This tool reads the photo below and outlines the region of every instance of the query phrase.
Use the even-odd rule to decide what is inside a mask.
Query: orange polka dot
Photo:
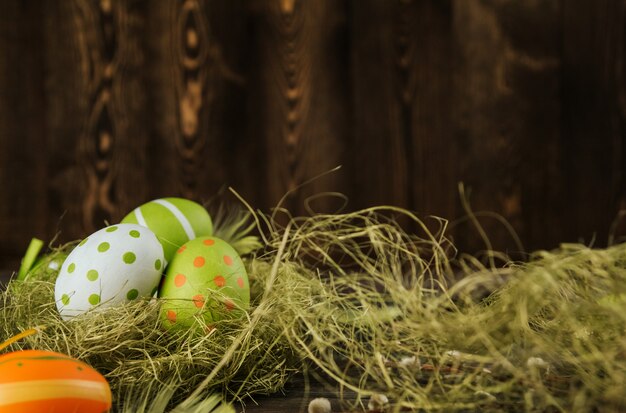
[[[237,283],[240,288],[244,288],[244,281],[242,277],[238,277],[237,279]]]
[[[186,276],[182,274],[177,274],[175,277],[174,282],[176,287],[181,287],[185,284],[186,280]]]
[[[167,319],[172,323],[176,323],[177,316],[176,312],[172,310],[168,310],[167,313]]]
[[[211,246],[214,245],[215,241],[212,239],[207,239],[203,241],[203,244],[207,246]]]
[[[226,300],[224,303],[227,310],[228,311],[232,311],[235,306],[235,304],[230,300]]]
[[[202,257],[201,256],[197,256],[194,260],[193,265],[194,263],[194,266],[199,268],[205,265],[205,259]]]
[[[231,266],[233,264],[233,260],[230,256],[226,255],[223,258],[225,264],[229,266]]]
[[[213,280],[216,286],[219,287],[223,287],[225,284],[225,279],[223,276],[219,275],[217,275]]]
[[[180,247],[177,251],[178,254],[182,253],[186,248],[186,245],[184,245]]]
[[[204,298],[201,294],[197,294],[199,295],[195,295],[192,299],[194,303],[194,305],[198,308],[202,308],[204,304],[205,299]]]

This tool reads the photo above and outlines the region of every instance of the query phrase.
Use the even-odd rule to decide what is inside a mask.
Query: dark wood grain
[[[265,179],[268,205],[275,205],[287,191],[294,190],[305,181],[329,170],[342,163],[344,155],[347,126],[347,71],[346,58],[341,47],[346,41],[346,1],[329,1],[268,0],[253,2],[254,23],[253,30],[254,45],[258,48],[255,64],[255,72],[251,73],[251,99],[255,109],[250,121],[259,128],[255,133],[258,139],[265,141],[263,151],[265,158],[262,165],[258,165],[259,175]],[[330,180],[317,180],[291,197],[284,206],[296,213],[302,213],[304,202],[307,196],[329,188],[340,191],[347,189],[342,183],[343,175],[337,174]],[[324,208],[317,202],[316,208]]]
[[[430,0],[426,1],[401,2],[397,8],[396,39],[396,68],[399,78],[402,118],[398,123],[406,123],[405,139],[409,157],[409,194],[411,198],[411,208],[423,216],[434,215],[450,218],[457,215],[458,195],[453,191],[440,191],[435,188],[454,188],[459,178],[457,152],[454,136],[453,117],[455,60],[452,28],[453,18],[453,1]]]
[[[101,18],[107,23],[102,30],[111,30],[115,40],[111,39],[104,43],[115,70],[110,79],[111,101],[111,122],[109,126],[101,125],[95,153],[100,158],[110,157],[112,185],[109,197],[102,197],[114,206],[110,213],[111,222],[117,222],[133,208],[148,199],[150,190],[148,168],[150,137],[150,130],[146,126],[152,121],[144,72],[148,66],[144,43],[144,37],[146,22],[146,12],[149,6],[146,2],[140,0],[124,1],[112,1],[111,6],[100,7]],[[107,188],[103,185],[99,191],[102,195]],[[111,140],[107,141],[107,133]]]
[[[480,1],[456,3],[454,29],[458,68],[456,74],[457,92],[455,114],[460,173],[459,178],[470,191],[469,198],[474,211],[489,211],[497,214],[512,224],[519,236],[534,247],[556,247],[552,228],[559,228],[562,223],[552,221],[559,213],[555,201],[561,199],[558,145],[560,136],[559,85],[560,60],[558,55],[559,39],[559,3],[552,1],[541,1],[529,3]],[[494,216],[478,218],[490,239],[493,248],[515,254],[520,249],[505,227]],[[490,244],[482,243],[477,232],[468,224],[459,227],[456,233],[458,241],[469,248],[480,246],[487,249]]]
[[[166,196],[182,196],[201,201],[208,201],[222,188],[241,185],[243,194],[257,202],[256,189],[249,178],[254,172],[256,165],[249,161],[252,155],[248,149],[250,141],[246,139],[246,124],[243,120],[246,113],[244,54],[243,44],[247,14],[242,1],[223,2],[189,1],[180,2],[159,2],[149,9],[147,45],[150,57],[148,81],[153,122],[148,126],[152,131],[149,175],[148,179],[151,197]]]
[[[493,2],[493,11],[500,24],[506,43],[503,56],[501,81],[508,92],[507,101],[507,123],[502,129],[517,145],[518,155],[504,158],[516,160],[511,167],[514,181],[508,194],[499,199],[499,208],[515,227],[524,242],[536,248],[552,248],[565,241],[559,229],[566,225],[561,212],[560,201],[566,198],[562,182],[566,179],[562,167],[562,159],[559,149],[562,140],[560,97],[560,75],[562,66],[560,28],[561,11],[559,2],[546,0],[533,3],[514,3],[500,4]],[[514,252],[513,243],[508,242]]]
[[[89,104],[85,91],[88,87],[88,78],[91,68],[83,64],[79,43],[81,39],[78,34],[80,30],[77,5],[73,2],[58,2],[50,1],[45,3],[45,61],[47,70],[46,89],[46,135],[48,163],[47,167],[48,205],[48,236],[60,231],[63,240],[82,238],[84,231],[84,215],[82,207],[86,192],[86,179],[80,163],[81,150],[79,137],[83,131]]]
[[[406,155],[406,141],[397,118],[402,90],[407,85],[396,86],[398,71],[397,49],[394,43],[394,17],[397,18],[394,4],[399,2],[360,1],[353,3],[352,46],[352,62],[354,118],[354,172],[358,177],[355,181],[356,206],[363,207],[372,204],[389,204],[404,207],[410,207],[408,174],[409,162]]]
[[[69,2],[49,2],[46,32],[48,40],[49,96],[50,157],[54,159],[50,169],[53,217],[64,216],[63,224],[58,225],[65,237],[80,238],[109,222],[117,222],[132,207],[147,197],[145,165],[148,142],[146,96],[142,73],[144,58],[141,37],[145,16],[143,2],[102,0],[98,2],[82,0]]]
[[[343,164],[343,169],[317,180],[291,194],[284,205],[294,214],[306,213],[310,196],[328,191],[345,192],[349,209],[385,204],[409,208],[422,217],[435,214],[456,222],[450,234],[460,249],[474,253],[487,246],[464,218],[456,183],[465,182],[473,209],[497,214],[511,223],[527,250],[555,247],[560,242],[584,241],[602,245],[626,235],[626,218],[610,226],[626,203],[625,1],[587,2],[537,1],[335,0],[183,0],[177,1],[109,0],[31,1],[7,0],[0,3],[0,187],[4,193],[0,205],[0,264],[15,266],[32,235],[61,242],[81,238],[107,222],[115,222],[140,203],[160,196],[185,196],[204,203],[231,185],[255,207],[268,211],[284,195],[312,177]],[[494,216],[479,216],[494,248],[516,254],[521,247]],[[329,198],[309,203],[314,211],[334,211],[341,201]]]
[[[211,50],[213,46],[213,40],[206,16],[206,2],[188,0],[181,2],[160,2],[155,9],[163,14],[160,25],[154,28],[160,33],[155,33],[158,43],[156,47],[160,52],[157,60],[152,62],[158,76],[156,86],[161,94],[157,100],[157,110],[160,115],[155,152],[156,156],[160,163],[154,165],[153,181],[159,183],[160,190],[170,191],[174,194],[195,199],[208,176],[212,182],[219,182],[223,176],[223,169],[214,167],[215,153],[212,147],[217,139],[208,133],[211,126],[209,120],[214,105],[213,96],[215,92],[213,81],[217,72],[217,66],[212,59]],[[163,34],[163,27],[171,28]],[[168,106],[160,107],[161,103]]]
[[[211,185],[204,187],[203,198],[211,199],[216,196],[218,191],[231,187],[235,188],[243,197],[256,206],[262,206],[265,198],[264,185],[259,180],[264,163],[264,157],[258,153],[263,142],[258,138],[257,131],[249,130],[248,119],[257,108],[250,106],[250,71],[256,70],[251,63],[249,44],[251,14],[248,1],[238,0],[226,2],[209,1],[206,11],[212,39],[211,51],[213,64],[217,69],[216,75],[213,79],[212,110],[209,122],[213,145],[210,149],[212,163],[206,165],[207,176],[212,177]],[[219,197],[220,201],[230,202],[234,201],[234,196]],[[222,176],[214,176],[216,170],[223,170]]]
[[[566,239],[605,243],[610,222],[614,219],[619,204],[623,197],[624,164],[626,160],[623,150],[626,136],[624,102],[624,61],[626,53],[624,42],[626,5],[625,1],[598,1],[593,3],[577,2],[563,2],[563,60],[562,83],[563,105],[563,131],[564,139],[561,146],[564,161],[563,166],[568,180],[562,182],[568,197],[563,202],[563,211],[569,224],[564,229]]]
[[[515,95],[510,88],[508,80],[507,52],[510,48],[505,29],[498,20],[492,3],[484,1],[456,3],[454,27],[458,68],[456,75],[457,103],[455,118],[458,139],[460,178],[468,190],[472,207],[477,211],[489,210],[504,215],[506,219],[518,221],[521,209],[518,167],[521,162],[521,139],[516,130],[519,120],[514,100]],[[488,248],[471,225],[467,224],[458,228],[455,234],[456,241],[466,246],[470,245],[482,249]],[[495,247],[501,249],[504,238],[498,223],[490,219],[481,219],[482,223]],[[510,204],[506,212],[501,207],[504,202]]]
[[[452,4],[445,1],[413,1],[375,2],[356,2],[354,6],[353,42],[354,46],[354,101],[356,118],[355,133],[356,168],[358,172],[356,183],[358,206],[367,206],[375,202],[402,206],[416,211],[422,218],[431,215],[453,217],[456,213],[457,197],[454,190],[440,191],[435,188],[455,188],[457,179],[457,165],[452,118],[453,76],[455,64],[452,53]]]
[[[120,141],[117,128],[118,120],[116,106],[119,97],[114,96],[113,85],[119,78],[120,58],[119,54],[120,44],[126,44],[122,39],[120,43],[120,22],[117,4],[107,0],[99,2],[78,1],[70,17],[76,22],[76,32],[71,36],[83,40],[77,45],[81,64],[87,71],[82,72],[82,83],[86,86],[81,91],[87,104],[85,118],[80,119],[82,126],[78,139],[78,160],[86,179],[86,186],[82,203],[83,231],[90,232],[100,228],[105,220],[110,222],[116,208],[114,195],[116,188],[113,151]]]
[[[42,25],[44,14],[38,9],[36,0],[22,2],[2,2],[0,6],[0,189],[2,193],[0,205],[0,256],[15,267],[31,236],[46,236],[46,187],[45,183],[46,165],[46,149],[44,114],[44,80],[42,44],[43,40]]]
[[[340,400],[338,396],[338,389],[330,385],[326,385],[316,381],[312,378],[306,381],[302,375],[298,375],[290,380],[281,394],[275,394],[267,396],[255,396],[253,400],[247,400],[241,405],[236,408],[237,412],[246,413],[306,413],[311,400],[322,397],[328,399],[331,404],[332,412],[339,413],[351,413],[366,412],[362,409],[350,409],[350,405],[356,405],[356,397],[354,393],[350,391],[344,391],[344,401]]]

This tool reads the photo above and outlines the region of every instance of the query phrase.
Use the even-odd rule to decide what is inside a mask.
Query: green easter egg
[[[154,232],[163,247],[166,262],[170,262],[179,248],[188,241],[198,237],[211,235],[213,230],[211,217],[203,206],[190,200],[179,198],[163,198],[151,201],[138,207],[125,217],[121,222],[137,224],[148,228]]]
[[[207,325],[219,320],[242,316],[249,306],[250,298],[250,289],[247,273],[243,262],[233,247],[221,239],[214,237],[200,237],[188,242],[178,249],[167,270],[165,278],[159,292],[159,296],[162,300],[160,312],[160,319],[164,328],[169,329],[189,328],[195,326],[197,318],[202,317]]]

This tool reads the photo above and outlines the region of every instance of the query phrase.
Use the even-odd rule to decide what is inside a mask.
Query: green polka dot
[[[92,269],[87,272],[87,279],[91,281],[93,281],[97,280],[99,275],[97,271],[93,269]]]
[[[155,262],[155,268],[156,270],[160,270],[162,265],[160,258],[159,260],[158,258]]]
[[[96,305],[100,303],[100,296],[97,294],[93,294],[89,296],[88,300],[91,305]]]
[[[125,252],[123,256],[123,261],[127,264],[131,264],[135,262],[136,258],[135,254],[132,252]]]
[[[127,294],[126,296],[128,300],[133,300],[137,298],[138,296],[138,290],[136,289],[131,289]]]
[[[71,274],[72,273],[75,271],[75,263],[71,263],[68,267],[67,272]]]
[[[110,248],[110,244],[107,242],[103,242],[99,244],[98,249],[99,252],[105,252]]]
[[[83,246],[88,240],[88,238],[86,238],[82,240],[79,244],[79,246]]]
[[[106,232],[113,232],[117,230],[119,228],[116,226],[110,226],[112,227],[108,227],[106,230]]]
[[[61,298],[63,305],[68,305],[70,301],[70,297],[66,294],[63,294]]]
[[[129,233],[130,236],[134,238],[139,238],[140,236],[140,232],[136,230],[131,230]]]
[[[23,365],[23,363],[22,362],[18,362],[17,365],[18,367],[22,367]]]
[[[83,371],[83,368],[81,366],[77,366],[77,370],[79,371]]]

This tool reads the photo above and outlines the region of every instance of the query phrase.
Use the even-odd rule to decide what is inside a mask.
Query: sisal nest
[[[175,412],[232,411],[218,400],[245,401],[254,395],[278,393],[294,374],[304,372],[330,384],[338,393],[355,395],[345,407],[360,410],[372,396],[383,394],[388,398],[390,411],[472,411],[495,412],[520,411],[620,411],[626,408],[626,296],[626,245],[622,244],[595,250],[581,245],[564,245],[556,251],[536,251],[525,264],[504,260],[504,265],[485,264],[476,258],[458,254],[446,235],[446,220],[434,219],[428,225],[408,211],[390,207],[376,207],[352,213],[289,218],[288,224],[279,226],[277,217],[251,213],[263,244],[258,249],[251,238],[242,237],[248,254],[244,256],[251,283],[252,307],[243,319],[217,322],[209,333],[199,335],[193,332],[167,333],[160,328],[158,318],[159,300],[144,300],[101,311],[93,311],[66,323],[60,318],[53,299],[54,277],[47,273],[33,274],[25,281],[12,281],[0,296],[0,339],[42,324],[46,330],[12,345],[11,349],[33,348],[63,352],[86,362],[105,375],[112,386],[116,411]],[[415,233],[406,233],[397,222],[411,220]],[[495,284],[487,298],[478,292]],[[65,253],[70,245],[53,253]]]

